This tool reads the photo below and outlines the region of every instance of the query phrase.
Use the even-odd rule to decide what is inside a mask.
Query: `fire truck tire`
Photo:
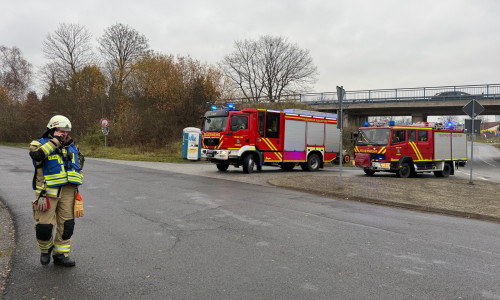
[[[370,176],[374,175],[376,171],[368,169],[363,169],[365,174],[369,176]]]
[[[219,171],[223,171],[221,172],[227,171],[227,170],[229,166],[229,164],[227,163],[220,163],[216,164],[216,166]]]
[[[249,174],[253,172],[255,166],[255,162],[252,154],[249,154],[245,156],[243,162],[243,172]]]
[[[434,173],[436,177],[449,177],[449,176],[451,172],[451,168],[450,164],[446,163],[445,163],[442,171],[435,171]]]
[[[397,173],[397,177],[404,178],[408,178],[412,172],[409,164],[405,162],[401,163],[400,167]]]
[[[316,154],[310,154],[307,160],[307,170],[313,172],[311,171],[316,171],[319,169],[321,162],[319,156]]]
[[[286,171],[290,171],[295,167],[295,163],[291,162],[284,162],[286,163],[282,163],[280,167],[281,167],[282,170]]]

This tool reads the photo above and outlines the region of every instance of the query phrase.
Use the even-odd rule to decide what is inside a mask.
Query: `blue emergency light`
[[[366,122],[364,123],[365,127],[369,127],[370,123],[368,122]]]
[[[454,125],[452,121],[448,121],[446,125],[447,125],[447,127],[451,128],[451,127],[455,126]]]
[[[234,108],[234,104],[231,103],[227,105],[228,110],[233,110]]]
[[[216,105],[212,105],[211,107],[212,111],[213,111],[217,110],[217,106]]]
[[[389,121],[389,126],[395,126],[395,122],[396,121],[393,120]]]

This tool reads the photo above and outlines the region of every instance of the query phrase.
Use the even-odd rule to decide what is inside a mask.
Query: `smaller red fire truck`
[[[340,136],[340,131],[337,127],[337,114],[291,109],[282,111],[263,109],[248,109],[239,110],[225,109],[206,112],[203,118],[202,131],[202,144],[201,157],[213,162],[220,171],[226,171],[230,165],[237,167],[242,166],[245,173],[252,173],[255,167],[259,170],[265,165],[276,165],[285,170],[292,170],[296,165],[300,165],[303,170],[315,171],[323,167],[324,163],[333,161],[339,152]]]
[[[463,166],[467,160],[467,145],[466,134],[461,130],[443,127],[438,123],[427,122],[410,125],[398,126],[386,126],[362,127],[353,134],[354,140],[354,158],[356,166],[362,168],[367,175],[372,175],[377,172],[393,172],[399,177],[405,178],[416,175],[417,173],[434,172],[436,177],[447,177],[454,174],[454,170],[459,166]]]

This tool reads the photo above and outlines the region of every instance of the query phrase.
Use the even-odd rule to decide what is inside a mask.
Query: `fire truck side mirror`
[[[355,131],[351,132],[351,138],[352,142],[353,140],[357,140],[358,136],[359,136],[359,132],[358,131]]]

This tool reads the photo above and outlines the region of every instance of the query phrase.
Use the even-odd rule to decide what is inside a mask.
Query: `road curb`
[[[3,294],[6,288],[6,281],[11,269],[10,270],[12,255],[16,248],[15,235],[15,231],[12,216],[9,209],[4,200],[0,196],[0,264],[0,299],[3,299]]]

